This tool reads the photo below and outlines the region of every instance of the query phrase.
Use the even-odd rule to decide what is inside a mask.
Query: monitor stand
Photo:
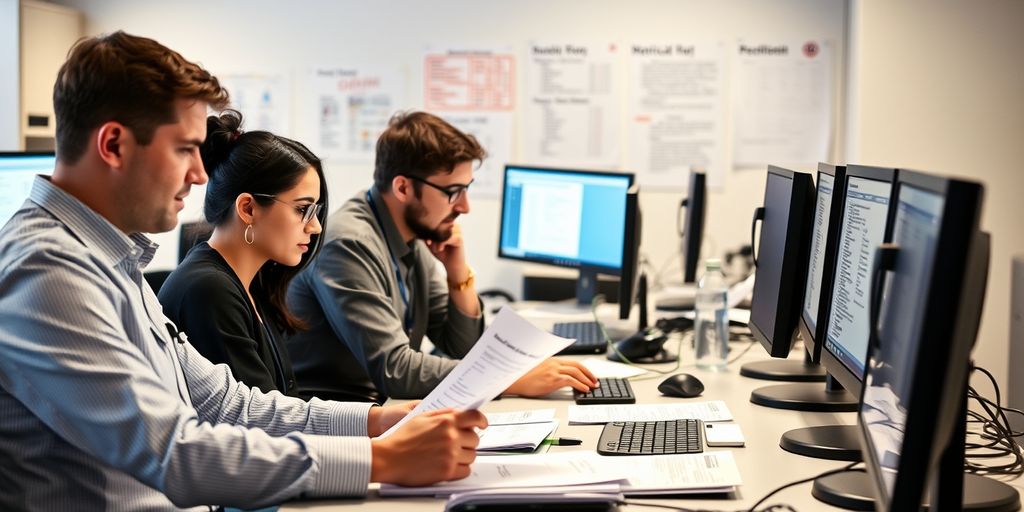
[[[798,361],[786,359],[778,359],[748,363],[741,366],[740,375],[755,379],[794,382],[824,382],[826,379],[824,367],[813,362],[807,350],[803,350],[804,354],[804,361]]]
[[[853,412],[857,410],[858,398],[849,393],[835,380],[831,376],[827,376],[824,390],[820,385],[807,383],[791,384],[769,386],[756,389],[751,393],[750,402],[771,408],[815,412]]]
[[[939,512],[962,510],[977,512],[1010,512],[1018,510],[1021,504],[1018,491],[1006,483],[982,476],[964,472],[964,451],[966,443],[966,422],[967,402],[965,381],[961,409],[957,417],[964,419],[958,423],[940,460],[938,467],[939,474],[932,480],[931,496],[925,496],[925,508]],[[828,504],[848,510],[875,510],[874,489],[866,472],[860,470],[836,474],[816,479],[813,484],[812,495],[817,499]],[[858,426],[844,426],[852,429],[859,437]],[[929,503],[937,504],[934,508]]]

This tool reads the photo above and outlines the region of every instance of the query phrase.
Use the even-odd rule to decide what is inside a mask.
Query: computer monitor
[[[830,275],[831,285],[820,290],[818,322],[814,326],[819,333],[817,343],[821,361],[827,373],[826,386],[800,389],[795,384],[788,389],[771,389],[771,398],[778,402],[785,400],[783,408],[813,411],[856,411],[864,358],[867,352],[869,315],[870,277],[875,247],[884,242],[891,224],[890,198],[896,169],[849,165],[840,181],[836,182],[834,198],[839,210],[829,224],[836,230],[825,243],[833,253],[829,268],[823,269]],[[785,450],[810,457],[837,460],[860,460],[860,447],[856,427],[848,425],[825,425],[790,430],[783,434],[780,445]],[[828,495],[830,491],[822,485],[832,485],[832,479],[816,483],[816,491]],[[767,402],[766,391],[758,390],[752,398],[757,403]],[[830,495],[822,499],[836,505]],[[819,199],[824,184],[819,182]],[[804,344],[811,343],[805,336]],[[860,365],[857,370],[858,352]]]
[[[684,283],[695,283],[697,272],[700,261],[700,252],[703,238],[703,234],[706,211],[706,173],[697,171],[691,171],[688,188],[688,197],[682,201],[681,207],[685,208],[685,215],[681,231],[681,251]]]
[[[757,248],[754,255],[756,277],[754,285],[749,326],[754,337],[762,344],[772,357],[783,358],[788,356],[794,339],[803,295],[814,203],[814,188],[810,174],[769,166],[766,179],[764,206],[756,209],[751,233],[753,246]],[[808,382],[824,380],[824,371],[806,358],[804,362],[784,361],[764,361],[742,365],[740,375],[759,379]],[[762,222],[759,243],[753,244],[758,220]]]
[[[804,346],[812,363],[820,363],[821,342],[824,337],[824,328],[827,323],[829,307],[828,301],[821,301],[821,295],[832,288],[832,278],[841,212],[846,180],[846,167],[819,163],[817,175],[815,207],[812,227],[806,279],[799,325]]]
[[[896,187],[894,202],[896,210],[891,243],[878,251],[876,271],[888,275],[874,303],[879,305],[873,321],[858,418],[866,470],[876,496],[875,510],[890,511],[919,510],[930,487],[930,511],[961,510],[974,496],[984,500],[986,510],[1015,510],[1020,506],[1017,490],[991,479],[969,475],[965,480],[963,464],[966,423],[966,394],[970,354],[977,332],[983,300],[989,248],[988,237],[979,232],[983,189],[980,184],[901,170]]]
[[[633,303],[640,302],[638,330],[647,327],[646,278],[639,268],[641,236],[642,228],[642,216],[639,204],[639,185],[635,184],[629,188],[626,198],[626,216],[622,266],[621,266],[619,290],[619,319],[628,319]]]
[[[0,227],[6,224],[11,217],[17,212],[28,197],[36,175],[51,175],[54,169],[56,160],[54,152],[0,152]]]
[[[507,165],[505,169],[498,253],[499,257],[576,269],[579,273],[576,295],[578,305],[589,306],[596,292],[597,273],[621,276],[627,236],[627,194],[634,181],[634,174]]]
[[[847,179],[834,271],[834,285],[828,291],[829,313],[821,360],[827,372],[852,394],[859,396],[868,344],[869,320],[870,279],[875,248],[888,239],[891,229],[891,215],[896,211],[890,208],[890,202],[897,173],[896,169],[851,165],[847,172]]]

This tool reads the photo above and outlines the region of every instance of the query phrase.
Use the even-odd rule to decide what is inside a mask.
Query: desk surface
[[[686,507],[731,510],[748,508],[769,492],[784,484],[844,466],[846,462],[814,459],[790,453],[778,447],[780,436],[788,430],[810,426],[856,423],[855,413],[820,413],[779,410],[755,405],[749,401],[750,393],[756,388],[780,383],[751,379],[739,375],[740,364],[767,359],[767,355],[760,346],[753,346],[742,358],[720,373],[701,370],[694,367],[692,351],[684,347],[682,365],[674,373],[684,372],[693,374],[705,382],[705,391],[701,398],[683,399],[664,397],[655,389],[663,377],[631,382],[639,403],[679,403],[684,400],[725,400],[746,438],[746,447],[732,449],[744,483],[733,496],[717,499],[642,499],[651,503],[673,504]],[[560,392],[543,399],[506,398],[488,403],[482,411],[514,411],[535,408],[555,408],[557,417],[562,421],[555,435],[581,438],[585,442],[579,447],[550,447],[551,452],[574,450],[595,450],[602,425],[568,425],[567,408],[573,404],[570,392]],[[325,511],[355,509],[371,511],[443,510],[444,500],[427,498],[381,499],[374,483],[365,500],[329,500],[286,503],[280,510],[310,510]],[[791,505],[801,511],[841,510],[818,501],[811,494],[811,483],[804,483],[775,494],[766,504],[782,503]],[[733,353],[746,349],[748,342],[732,343]],[[1024,479],[1009,482],[1024,495]],[[675,367],[673,363],[647,367],[666,370]],[[674,351],[678,338],[673,338],[668,345]],[[799,347],[790,356],[794,358],[801,354]],[[635,506],[634,510],[654,510]],[[709,451],[724,448],[705,448]]]

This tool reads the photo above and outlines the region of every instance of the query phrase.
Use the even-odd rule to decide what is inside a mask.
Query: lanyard
[[[411,332],[412,321],[409,303],[408,292],[401,274],[399,265],[389,244],[387,233],[376,206],[370,191],[366,191],[366,198],[376,221],[379,226],[389,254],[392,263],[402,300],[405,307],[405,312],[403,322],[403,327],[407,335]]]

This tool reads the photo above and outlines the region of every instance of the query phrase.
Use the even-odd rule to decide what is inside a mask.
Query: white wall
[[[19,110],[19,86],[20,82],[19,61],[19,0],[0,0],[0,71],[0,119],[0,151],[14,151],[20,149],[19,130],[20,115]]]
[[[718,2],[711,0],[621,2],[616,0],[483,2],[467,0],[437,0],[429,2],[352,0],[344,1],[310,0],[298,3],[273,0],[160,2],[131,0],[66,2],[85,12],[87,35],[120,29],[155,38],[216,73],[248,71],[296,72],[313,65],[347,65],[378,62],[401,66],[410,78],[408,95],[414,108],[420,106],[419,65],[425,47],[452,44],[509,46],[518,52],[532,39],[645,40],[688,38],[731,42],[740,36],[788,39],[792,37],[830,39],[835,43],[837,83],[843,66],[846,1],[787,0]],[[706,249],[719,253],[748,242],[750,215],[763,194],[764,171],[730,172],[724,191],[712,193],[709,200]],[[469,258],[476,268],[481,287],[499,286],[519,292],[523,264],[496,259],[499,201],[474,199],[472,214],[461,218],[469,241]],[[643,249],[654,263],[661,266],[678,248],[674,218],[682,192],[670,193],[644,193],[642,200],[646,222]],[[371,181],[371,165],[357,166],[328,166],[332,202],[335,206]],[[197,216],[201,194],[194,193],[186,211]],[[162,239],[170,248],[162,260],[176,251],[174,236]],[[299,118],[293,107],[293,134]]]
[[[854,0],[852,6],[852,35],[857,43],[851,56],[850,96],[855,99],[850,113],[851,161],[875,165],[899,166],[972,178],[985,184],[986,192],[982,227],[992,234],[991,268],[983,318],[975,354],[977,363],[995,372],[1005,390],[1007,368],[1011,255],[1024,253],[1024,63],[1024,2],[1013,0],[960,1],[952,0],[919,0],[869,1]]]

